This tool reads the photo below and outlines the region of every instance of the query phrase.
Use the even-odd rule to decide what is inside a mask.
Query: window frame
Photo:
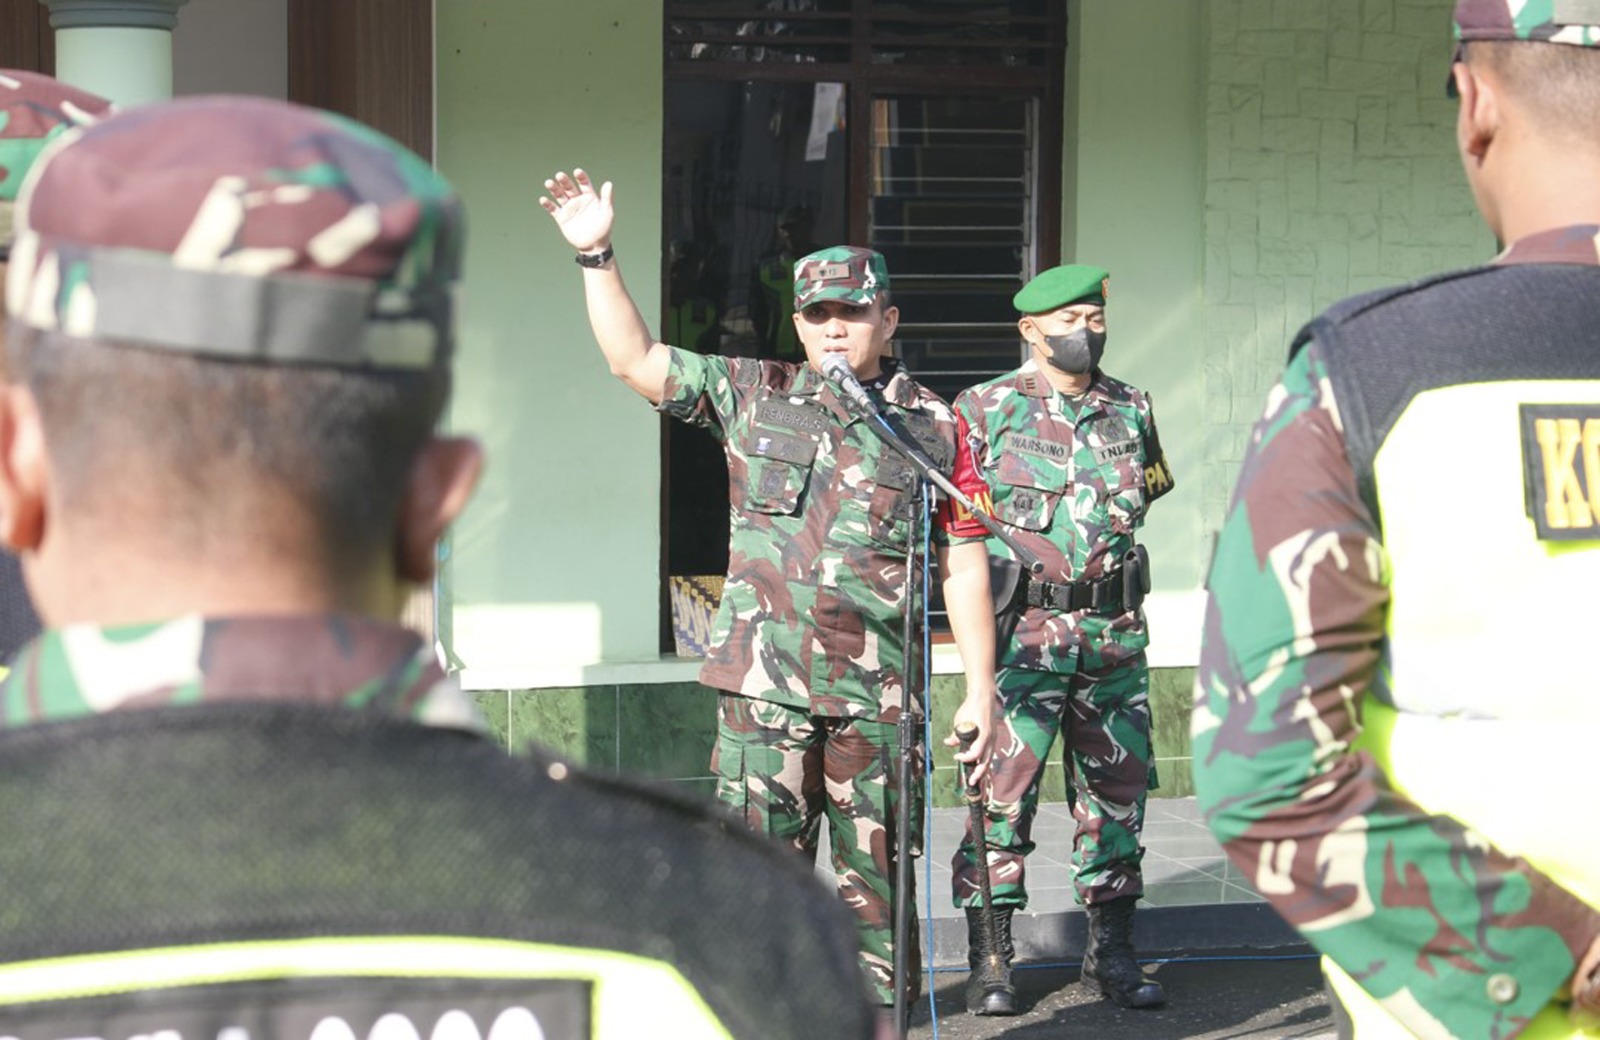
[[[1035,101],[1038,121],[1033,182],[1032,273],[1061,263],[1067,26],[1066,5],[1052,1],[1043,5],[1044,14],[1001,16],[970,10],[907,16],[876,0],[840,0],[848,4],[849,34],[804,35],[789,39],[704,32],[699,38],[713,45],[762,49],[762,45],[848,47],[848,61],[679,59],[672,50],[697,37],[673,32],[679,20],[782,22],[840,25],[846,16],[843,11],[772,10],[772,0],[749,0],[742,10],[732,2],[716,6],[704,0],[663,0],[663,89],[674,81],[843,83],[846,94],[847,241],[867,242],[870,232],[872,107],[875,99],[887,95],[989,95]],[[1025,65],[874,62],[875,42],[977,52],[1005,48],[1043,55],[1043,62]],[[661,448],[660,561],[661,650],[669,655],[674,649],[670,580],[671,420],[663,419]],[[921,25],[949,25],[954,31],[978,22],[1037,33],[1038,39],[1011,36],[999,41],[959,35],[910,39],[874,34],[876,23],[914,21]],[[670,232],[663,221],[661,255],[668,255]],[[935,640],[949,640],[940,617],[935,621]],[[661,265],[662,301],[667,301],[667,265]],[[663,119],[663,154],[668,127]]]

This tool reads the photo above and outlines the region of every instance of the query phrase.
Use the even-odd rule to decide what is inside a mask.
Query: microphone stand
[[[901,707],[897,728],[899,758],[897,774],[898,800],[896,808],[894,907],[893,1017],[898,1037],[905,1038],[908,1027],[905,956],[910,940],[910,900],[911,770],[917,735],[912,708],[917,701],[926,704],[925,681],[930,668],[926,653],[918,654],[922,668],[916,670],[912,654],[916,592],[920,586],[924,603],[927,596],[926,582],[917,583],[914,576],[916,535],[922,530],[924,554],[928,551],[930,528],[928,484],[933,484],[948,494],[1015,554],[1021,566],[1034,576],[1043,572],[1043,563],[1005,531],[950,480],[908,434],[903,434],[869,398],[865,408],[848,395],[840,395],[858,415],[871,421],[887,445],[911,463],[919,475],[916,491],[910,498],[911,519],[908,541],[903,638],[904,670]],[[913,694],[913,675],[918,682]]]
[[[833,386],[839,399],[854,413],[874,424],[888,445],[913,464],[924,480],[932,482],[963,507],[984,526],[986,530],[1009,548],[1029,574],[1036,576],[1044,571],[1043,563],[1019,543],[985,512],[980,511],[970,499],[945,476],[909,435],[895,428],[888,415],[861,384],[842,355],[834,354],[824,358],[820,370],[825,380]]]
[[[913,464],[923,478],[938,487],[970,513],[987,531],[1011,550],[1024,570],[1034,576],[1044,573],[1044,565],[1038,558],[1007,532],[1001,524],[983,511],[945,475],[939,469],[936,463],[917,447],[910,437],[898,431],[882,412],[873,412],[868,418],[874,423],[888,445]]]
[[[895,856],[893,922],[893,1016],[897,1038],[907,1036],[909,1021],[907,954],[910,942],[911,894],[911,842],[912,770],[917,734],[913,704],[926,701],[923,683],[929,667],[924,653],[912,653],[918,602],[927,603],[927,581],[918,579],[927,572],[917,565],[919,543],[924,556],[929,549],[928,481],[920,478],[908,502],[909,519],[902,637],[904,669],[900,710],[896,728],[898,747],[896,820],[893,847]]]

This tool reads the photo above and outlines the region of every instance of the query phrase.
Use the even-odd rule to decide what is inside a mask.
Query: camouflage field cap
[[[281,101],[216,95],[141,106],[63,135],[46,150],[17,204],[16,235],[6,289],[12,319],[36,329],[258,363],[421,369],[448,363],[452,344],[452,288],[458,277],[463,233],[460,200],[428,163],[372,129],[336,115]]]
[[[1569,44],[1581,46],[1600,46],[1600,0],[1458,0],[1453,14],[1456,39],[1463,42],[1479,40],[1521,40]]]
[[[850,246],[836,246],[814,252],[798,260],[794,267],[794,305],[797,310],[817,301],[839,300],[862,305],[872,304],[880,291],[889,289],[889,278],[885,258],[876,251]]]
[[[11,243],[14,205],[24,179],[45,146],[73,126],[92,122],[106,113],[111,104],[107,100],[44,75],[28,71],[0,69],[0,261]]]
[[[1095,303],[1104,305],[1108,294],[1109,272],[1101,267],[1084,264],[1070,264],[1056,267],[1043,272],[1031,279],[1013,298],[1013,304],[1022,314],[1043,314],[1071,303]]]

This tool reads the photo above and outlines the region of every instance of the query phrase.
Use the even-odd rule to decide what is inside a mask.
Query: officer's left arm
[[[989,579],[988,553],[983,541],[967,541],[938,546],[937,552],[946,609],[953,637],[961,656],[967,692],[953,719],[953,728],[969,722],[978,728],[978,736],[969,750],[954,757],[971,764],[970,781],[977,783],[987,771],[999,708],[995,674],[995,617]],[[953,734],[944,743],[955,746]]]
[[[1291,363],[1257,427],[1215,549],[1195,697],[1193,763],[1197,799],[1230,857],[1278,911],[1415,1033],[1460,1036],[1511,1035],[1571,977],[1578,958],[1600,932],[1600,915],[1524,861],[1495,848],[1448,816],[1429,813],[1396,791],[1368,753],[1351,748],[1379,662],[1388,600],[1387,561],[1376,523],[1359,493],[1320,353],[1314,342]],[[1509,970],[1517,982],[1491,999],[1484,981]]]
[[[965,723],[978,727],[978,737],[967,751],[955,753],[957,761],[972,764],[970,778],[974,784],[987,772],[999,708],[996,681],[996,615],[992,595],[985,527],[972,513],[948,496],[943,496],[936,519],[939,532],[937,553],[947,614],[963,665],[967,692],[952,721],[952,734],[945,739],[946,746],[959,746],[953,731]],[[964,398],[958,398],[955,410],[957,429],[951,482],[980,511],[989,514],[992,509],[989,491],[974,455],[976,439],[968,423]]]

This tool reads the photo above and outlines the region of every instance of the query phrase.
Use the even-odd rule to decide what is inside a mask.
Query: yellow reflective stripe
[[[408,936],[313,939],[176,947],[57,958],[0,966],[0,1006],[180,987],[294,978],[361,977],[507,979],[527,978],[575,980],[592,984],[595,1037],[606,1040],[656,1035],[663,1022],[672,1023],[678,1036],[730,1040],[730,1035],[694,987],[670,964],[620,952],[476,938]]]

